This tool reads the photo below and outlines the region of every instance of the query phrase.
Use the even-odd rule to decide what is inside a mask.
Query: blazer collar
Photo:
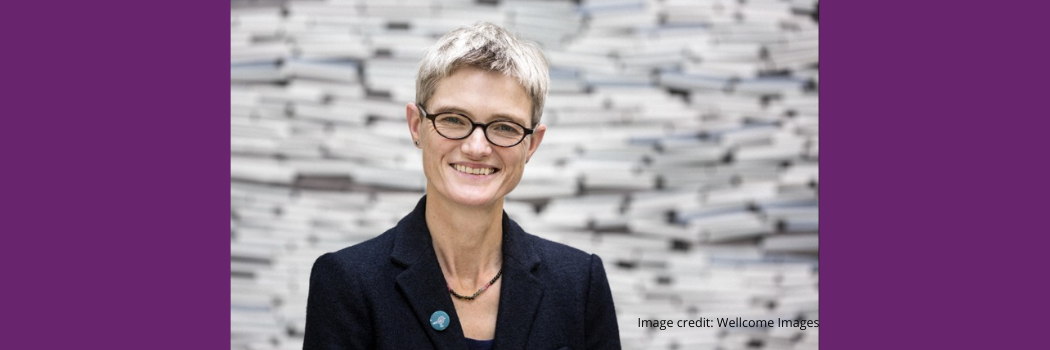
[[[466,345],[462,329],[434,251],[430,234],[425,218],[426,196],[423,196],[411,213],[401,220],[395,228],[394,244],[391,255],[393,261],[406,269],[396,279],[399,291],[411,307],[415,316],[437,349],[465,349]],[[541,261],[527,238],[527,234],[504,212],[502,220],[503,228],[503,273],[494,347],[503,350],[524,349],[543,295],[544,285],[534,274]],[[436,331],[429,323],[431,314],[437,310],[445,311],[453,321],[445,331]]]
[[[433,252],[431,236],[425,218],[426,196],[422,196],[413,211],[401,220],[395,228],[396,233],[391,257],[398,263],[403,266],[411,265],[418,261],[428,250]],[[502,216],[503,236],[502,247],[505,265],[508,259],[515,259],[519,266],[531,271],[540,263],[540,259],[534,251],[532,246],[526,239],[526,232],[504,212]]]
[[[394,230],[395,231],[394,244],[391,256],[394,261],[402,266],[408,266],[413,264],[422,257],[426,251],[433,251],[431,236],[425,218],[426,196],[423,196],[419,201],[413,211],[399,221]]]

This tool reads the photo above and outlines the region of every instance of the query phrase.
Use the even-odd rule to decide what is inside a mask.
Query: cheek
[[[527,156],[527,152],[523,148],[520,150],[516,149],[511,152],[507,152],[506,156],[503,158],[506,162],[507,167],[512,168],[519,172],[521,171],[525,163],[525,160]]]

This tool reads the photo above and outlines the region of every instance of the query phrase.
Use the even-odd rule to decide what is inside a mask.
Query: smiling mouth
[[[499,171],[499,169],[491,168],[474,168],[456,164],[450,164],[454,169],[460,172],[475,175],[489,175]]]

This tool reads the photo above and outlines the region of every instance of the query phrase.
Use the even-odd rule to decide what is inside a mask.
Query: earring
[[[419,141],[417,140],[415,140],[414,143],[416,146],[419,146]]]

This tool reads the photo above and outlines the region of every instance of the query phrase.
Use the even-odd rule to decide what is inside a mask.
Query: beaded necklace
[[[502,273],[502,269],[501,268],[493,279],[471,296],[466,296],[460,295],[453,291],[453,290],[450,286],[446,280],[446,286],[450,294],[455,297],[462,300],[473,300],[479,295],[486,290],[500,278]]]

